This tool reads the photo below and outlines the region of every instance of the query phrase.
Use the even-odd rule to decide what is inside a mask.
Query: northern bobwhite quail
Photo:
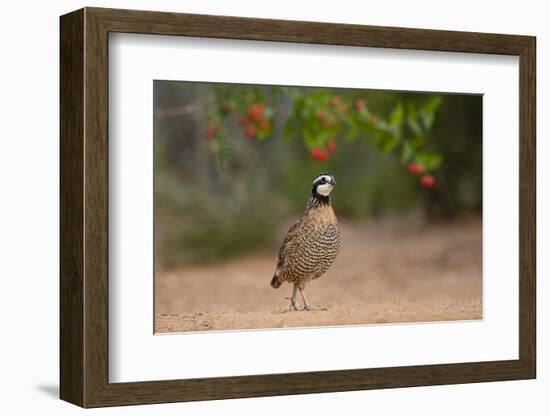
[[[335,260],[340,248],[340,234],[337,220],[331,205],[330,194],[336,184],[333,174],[324,173],[317,176],[313,182],[311,194],[304,215],[294,224],[289,229],[280,249],[276,269],[270,285],[274,288],[279,288],[283,282],[288,282],[293,284],[290,308],[296,311],[296,294],[298,289],[304,302],[304,310],[310,311],[314,309],[308,302],[304,291],[306,283],[323,275]]]

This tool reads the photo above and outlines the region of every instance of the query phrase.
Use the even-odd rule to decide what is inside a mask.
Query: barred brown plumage
[[[336,183],[332,175],[325,173],[318,175],[313,182],[311,194],[304,216],[290,227],[280,249],[276,269],[271,283],[271,287],[278,288],[285,281],[293,284],[290,308],[296,310],[296,294],[299,289],[304,303],[304,311],[313,309],[307,300],[304,290],[306,283],[323,275],[335,260],[340,248],[340,234],[337,220],[331,205],[330,194]]]

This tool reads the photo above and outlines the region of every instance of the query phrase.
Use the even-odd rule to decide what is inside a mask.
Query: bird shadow
[[[58,385],[48,384],[40,384],[35,386],[36,389],[46,395],[56,399],[59,398],[59,387]]]

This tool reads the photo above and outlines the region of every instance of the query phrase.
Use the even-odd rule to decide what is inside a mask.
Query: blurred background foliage
[[[366,221],[373,218],[421,218],[427,220],[444,219],[466,212],[481,213],[482,191],[482,97],[478,95],[434,94],[348,89],[258,86],[170,81],[156,81],[154,86],[155,100],[155,212],[157,259],[158,267],[173,267],[183,263],[216,262],[262,249],[276,247],[282,235],[281,229],[303,212],[313,178],[321,172],[332,172],[338,181],[333,203],[340,221]]]

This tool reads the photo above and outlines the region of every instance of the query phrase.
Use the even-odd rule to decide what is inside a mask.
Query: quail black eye
[[[322,184],[326,183],[326,178],[322,178],[321,181],[321,183],[324,183]]]

